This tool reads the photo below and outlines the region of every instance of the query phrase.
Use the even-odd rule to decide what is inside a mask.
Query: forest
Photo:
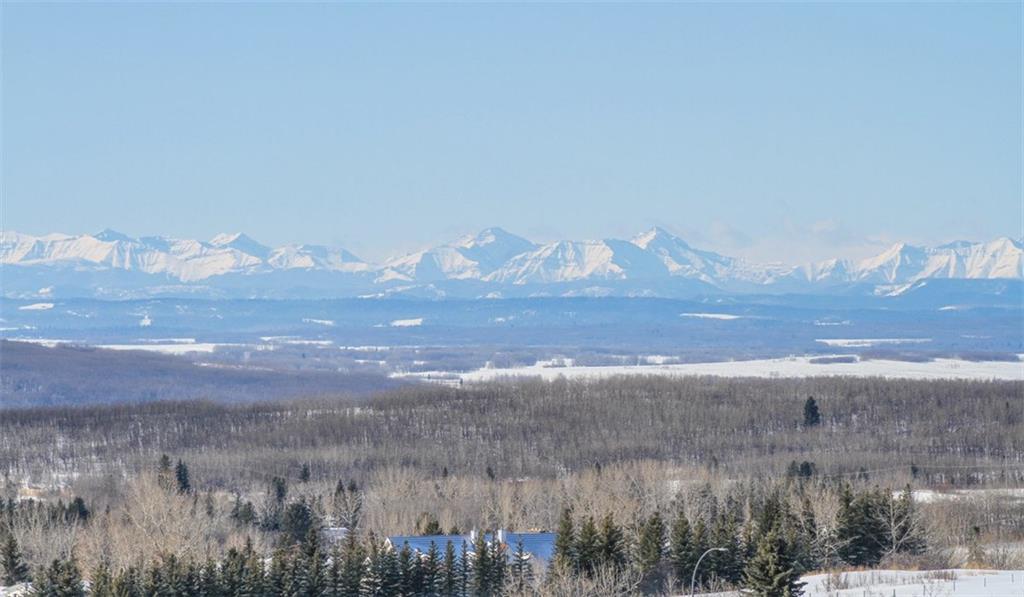
[[[747,587],[769,595],[798,595],[800,574],[879,566],[923,568],[1022,566],[1024,444],[1021,382],[920,381],[838,378],[783,380],[636,377],[588,381],[512,380],[460,387],[422,385],[396,388],[364,398],[345,397],[238,404],[178,402],[0,410],[0,469],[4,474],[0,553],[9,584],[33,578],[36,591],[88,581],[98,595],[309,595],[672,594],[686,589],[696,552],[722,546],[705,558],[696,582],[705,591]],[[545,565],[516,558],[516,545],[457,546],[416,554],[384,540],[395,535],[451,535],[472,530],[555,531],[557,555]],[[347,529],[344,540],[331,539],[328,529]]]

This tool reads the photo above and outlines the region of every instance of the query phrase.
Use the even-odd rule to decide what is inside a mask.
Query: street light
[[[702,554],[695,565],[691,579],[691,597],[695,596],[695,585],[696,575],[700,564],[704,557],[713,552],[727,552],[728,550],[726,548],[716,547],[707,550]]]

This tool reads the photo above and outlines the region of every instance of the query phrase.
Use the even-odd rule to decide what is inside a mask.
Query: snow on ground
[[[335,321],[331,320],[321,319],[307,318],[303,318],[302,321],[304,323],[310,323],[322,325],[332,327],[335,325]]]
[[[858,338],[856,339],[816,339],[815,341],[829,346],[849,348],[858,347],[870,347],[882,345],[911,344],[927,343],[933,340],[929,338]]]
[[[143,316],[143,317],[139,322],[139,326],[142,327],[150,327],[152,324],[152,320],[149,316],[148,314]]]
[[[884,570],[850,572],[837,575],[820,574],[805,577],[805,597],[932,597],[947,596],[970,597],[1024,597],[1024,571],[956,570],[939,571],[906,571]]]
[[[237,346],[233,344],[213,343],[167,343],[163,344],[153,343],[145,344],[116,344],[96,345],[96,348],[121,351],[130,350],[135,350],[157,352],[167,354],[204,353],[211,353],[220,347]]]
[[[391,321],[389,325],[392,327],[414,327],[421,326],[424,320],[423,318],[411,318],[409,319],[399,319]]]
[[[913,490],[912,495],[914,500],[923,503],[931,503],[962,500],[975,500],[981,497],[993,497],[1016,501],[1024,501],[1024,488],[1019,488],[991,489],[968,489],[941,491],[927,489]]]
[[[26,311],[36,311],[49,310],[54,308],[54,303],[35,303],[33,304],[25,305],[18,307],[19,310]]]
[[[803,597],[1024,597],[1024,570],[978,570],[954,569],[931,571],[874,570],[812,575],[801,577],[806,584]],[[710,594],[697,594],[703,597],[740,597],[744,594],[736,591]]]
[[[512,368],[485,368],[457,375],[464,381],[485,381],[508,377],[537,377],[552,379],[562,376],[569,378],[599,378],[620,375],[652,375],[683,376],[706,375],[730,377],[793,378],[820,376],[842,376],[923,379],[971,379],[1024,380],[1024,363],[1018,362],[992,361],[978,362],[953,359],[937,359],[926,362],[911,362],[875,359],[846,362],[812,363],[810,356],[704,363],[690,363],[655,365],[576,366],[569,362],[554,367],[550,361],[537,363],[531,366]],[[437,377],[445,374],[439,371],[398,374],[407,377]]]
[[[708,319],[723,320],[733,320],[741,318],[742,316],[730,314],[716,313],[681,313],[680,317]]]

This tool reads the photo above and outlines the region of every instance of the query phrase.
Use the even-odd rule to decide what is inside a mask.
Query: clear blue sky
[[[889,240],[937,242],[1021,234],[1021,4],[981,4],[428,4],[3,4],[3,227],[26,232],[94,232],[109,226],[136,235],[155,234],[207,238],[218,232],[242,230],[267,243],[312,242],[343,245],[371,259],[494,224],[535,239],[625,237],[656,223],[682,234],[694,244],[749,257],[786,260],[862,254]]]

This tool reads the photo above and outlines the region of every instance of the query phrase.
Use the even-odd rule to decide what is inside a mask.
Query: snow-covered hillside
[[[477,296],[534,295],[618,294],[636,296],[673,296],[685,292],[828,292],[855,287],[881,295],[900,293],[926,280],[1021,280],[1024,275],[1024,252],[1021,242],[1007,237],[981,243],[959,241],[936,247],[919,247],[900,243],[874,257],[858,261],[835,259],[799,266],[754,263],[694,247],[661,228],[654,228],[629,240],[563,240],[540,245],[496,227],[373,265],[343,249],[312,245],[267,246],[244,234],[220,234],[208,241],[155,237],[135,238],[109,229],[96,234],[31,236],[11,231],[0,233],[0,264],[6,265],[4,295],[28,296],[38,288],[54,288],[57,293],[119,290],[133,296],[149,290],[216,293],[227,288],[256,297],[286,285],[290,288],[318,288],[318,296],[350,296],[425,292],[445,297],[453,291],[452,284],[462,284]]]

